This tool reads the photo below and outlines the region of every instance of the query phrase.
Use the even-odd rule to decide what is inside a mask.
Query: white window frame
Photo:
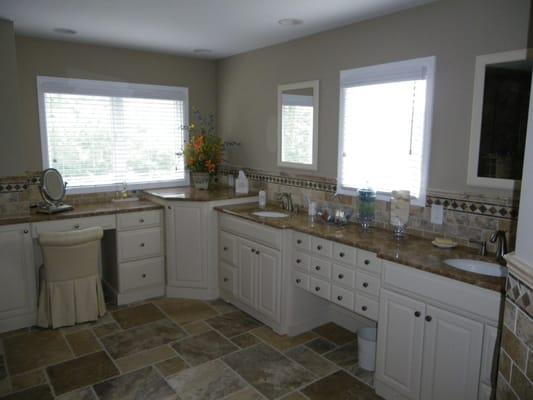
[[[280,167],[317,171],[318,167],[318,125],[319,103],[319,83],[318,79],[313,81],[309,81],[279,85],[278,88],[278,119],[277,152],[277,165]],[[310,87],[313,91],[313,98],[312,102],[313,110],[313,134],[312,157],[312,163],[310,164],[287,162],[282,161],[282,99],[283,91],[301,89],[309,89]]]
[[[70,94],[146,98],[173,100],[180,100],[184,102],[184,126],[189,126],[189,119],[188,88],[171,86],[144,84],[137,84],[124,82],[78,79],[44,76],[37,76],[37,87],[42,159],[43,169],[49,168],[48,145],[44,94],[48,92]],[[137,190],[176,186],[188,186],[190,179],[186,165],[184,165],[184,179],[178,180],[172,180],[156,181],[148,183],[128,183],[128,190]],[[122,189],[122,183],[72,187],[67,187],[67,194],[77,194],[116,191]],[[188,142],[188,131],[184,128],[184,142]]]
[[[343,88],[352,86],[370,84],[376,82],[382,83],[388,81],[393,82],[411,74],[414,68],[426,68],[426,99],[424,125],[424,141],[422,157],[421,184],[419,198],[411,196],[411,204],[425,207],[431,144],[431,138],[435,74],[436,56],[425,57],[359,68],[340,71],[339,110],[339,124],[337,178],[337,193],[352,196],[357,196],[358,188],[343,187],[341,183],[343,174],[342,167],[342,156],[344,148],[344,103]],[[378,200],[390,201],[391,193],[377,191]],[[379,162],[379,155],[376,155],[376,162]]]

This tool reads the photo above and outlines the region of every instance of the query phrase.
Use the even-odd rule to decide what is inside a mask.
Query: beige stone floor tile
[[[258,338],[255,336],[249,333],[244,333],[244,334],[231,338],[231,341],[237,345],[242,348],[246,348],[256,344],[260,342]]]
[[[13,391],[18,391],[29,388],[35,386],[41,385],[46,383],[46,379],[43,370],[40,369],[17,375],[11,376],[11,383]]]
[[[342,345],[349,342],[357,339],[356,334],[334,323],[330,322],[319,327],[313,330],[317,334],[338,345]]]
[[[121,329],[119,325],[115,322],[111,322],[105,324],[99,325],[93,328],[93,331],[97,337],[101,337],[109,335],[121,331]]]
[[[295,392],[290,393],[282,398],[281,400],[307,400],[307,399],[304,395],[299,392],[295,391]]]
[[[218,315],[218,312],[204,302],[197,300],[170,298],[162,299],[156,300],[153,302],[166,313],[171,319],[180,324],[184,324],[195,321],[202,320]]]
[[[330,400],[333,398],[339,399],[362,400],[378,400],[380,399],[371,388],[362,383],[345,371],[341,370],[313,383],[302,390],[303,394],[312,400]]]
[[[270,328],[266,326],[264,326],[254,330],[251,333],[275,348],[280,351],[285,351],[291,348],[299,345],[308,342],[317,337],[317,334],[312,332],[307,332],[300,335],[295,336],[291,337],[287,335],[279,335]]]
[[[178,356],[175,357],[161,362],[160,362],[155,365],[157,369],[161,372],[162,375],[166,377],[179,373],[185,369],[189,368],[189,366],[183,359]]]
[[[309,370],[318,377],[322,377],[330,374],[334,372],[340,368],[333,363],[327,360],[308,348],[304,346],[300,346],[289,350],[284,354],[295,361],[304,367]]]
[[[158,362],[172,358],[176,356],[176,352],[168,346],[164,345],[156,348],[145,351],[126,357],[116,360],[116,363],[122,373],[126,373],[152,364]]]
[[[97,400],[96,396],[91,388],[86,388],[78,390],[71,392],[70,392],[61,396],[57,397],[57,400]]]
[[[188,334],[193,335],[197,335],[208,331],[212,328],[205,323],[206,322],[200,321],[196,321],[194,322],[188,323],[182,326],[183,328]]]
[[[76,356],[80,356],[86,354],[92,353],[101,350],[101,346],[97,341],[92,331],[90,330],[83,330],[66,335],[66,338],[71,348]]]
[[[54,398],[50,389],[49,385],[42,385],[24,390],[19,392],[13,393],[2,398],[2,400],[53,400]]]
[[[249,387],[242,390],[233,394],[226,398],[226,400],[262,400],[266,398],[264,397],[251,387]]]
[[[159,320],[165,318],[164,314],[156,307],[153,304],[149,303],[112,312],[113,317],[123,329],[127,329]]]

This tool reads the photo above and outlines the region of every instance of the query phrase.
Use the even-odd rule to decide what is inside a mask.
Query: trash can
[[[358,347],[358,353],[359,367],[365,370],[370,371],[375,371],[376,346],[377,328],[368,327],[358,329],[357,333]]]

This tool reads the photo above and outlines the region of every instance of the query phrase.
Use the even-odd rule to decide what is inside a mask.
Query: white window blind
[[[289,163],[295,163],[312,165],[313,161],[313,97],[300,95],[282,94],[282,162]]]
[[[409,190],[416,204],[423,204],[425,200],[429,154],[431,112],[434,66],[434,57],[344,71],[341,72],[341,98],[339,144],[339,161],[338,172],[339,192],[352,195],[357,189],[370,186],[379,193],[388,194],[394,190]]]
[[[187,183],[183,157],[176,154],[181,151],[186,138],[183,127],[187,124],[187,89],[183,88],[110,82],[39,77],[38,82],[44,166],[58,169],[71,189],[78,192],[114,189],[126,182],[130,188],[159,186],[171,183]]]

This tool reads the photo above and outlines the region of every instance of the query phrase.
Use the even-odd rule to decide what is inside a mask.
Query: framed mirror
[[[476,61],[471,128],[467,183],[470,185],[512,190],[520,187],[526,136],[530,96],[532,73],[531,51],[527,49],[477,56]]]
[[[319,85],[317,80],[297,83],[278,85],[278,139],[277,154],[278,166],[298,169],[317,170],[318,123]]]

